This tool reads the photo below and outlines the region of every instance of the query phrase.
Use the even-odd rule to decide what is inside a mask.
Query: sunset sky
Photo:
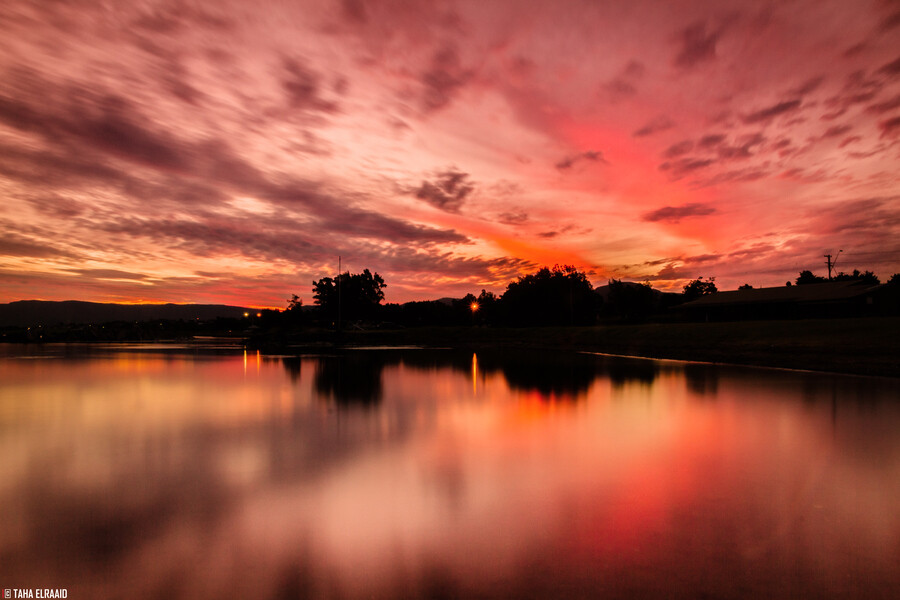
[[[841,251],[838,270],[874,270],[884,282],[900,265],[900,3],[883,0],[673,1],[372,1],[3,1],[0,8],[0,303],[24,299],[189,302],[284,307],[292,292],[310,303],[312,280],[337,273],[338,255],[352,273],[368,268],[384,276],[390,303],[503,290],[509,281],[542,265],[572,264],[588,272],[595,286],[615,277],[678,292],[689,278],[715,276],[720,289],[785,284],[805,268],[826,275],[824,254]]]

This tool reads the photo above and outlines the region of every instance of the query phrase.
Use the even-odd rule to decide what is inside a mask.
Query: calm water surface
[[[157,347],[0,346],[0,588],[67,588],[69,598],[713,597],[820,597],[896,598],[900,587],[900,390],[896,380],[626,359],[579,354],[372,350],[296,358],[262,356],[240,350]]]

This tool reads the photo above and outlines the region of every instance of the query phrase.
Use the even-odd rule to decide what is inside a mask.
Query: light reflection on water
[[[5,347],[0,354],[0,588],[68,588],[70,597],[548,597],[644,596],[685,597],[890,597],[900,583],[900,392],[897,381],[581,355],[536,353],[372,350],[295,358],[228,350],[43,347]]]

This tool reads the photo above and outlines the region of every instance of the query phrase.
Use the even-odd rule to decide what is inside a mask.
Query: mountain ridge
[[[102,303],[73,300],[60,301],[22,300],[0,305],[0,327],[11,327],[47,326],[59,324],[73,324],[77,323],[98,324],[120,321],[177,320],[207,320],[219,318],[240,318],[247,312],[256,313],[256,309],[236,306],[216,304],[177,304],[173,303],[135,304]]]

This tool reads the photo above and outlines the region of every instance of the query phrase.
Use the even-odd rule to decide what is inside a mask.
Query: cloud
[[[870,76],[862,69],[849,74],[840,93],[825,100],[824,105],[832,110],[820,118],[824,120],[832,120],[843,115],[852,107],[857,104],[867,103],[873,100],[884,88],[883,78]]]
[[[854,128],[849,125],[837,125],[829,128],[824,132],[822,136],[823,138],[836,137],[840,136],[852,130]]]
[[[691,68],[701,63],[714,60],[716,56],[716,45],[722,31],[707,32],[706,25],[703,21],[698,21],[689,26],[679,34],[680,49],[674,61],[677,66],[685,68]]]
[[[661,164],[659,170],[670,172],[674,179],[680,178],[689,173],[706,167],[716,162],[711,159],[689,158],[685,158],[672,161],[667,161]]]
[[[697,255],[684,258],[683,261],[686,264],[706,263],[720,260],[722,257],[718,254],[704,254],[702,255]]]
[[[866,111],[871,113],[882,114],[900,108],[900,95],[897,95],[890,99],[879,103],[873,104],[866,108]]]
[[[603,156],[601,152],[597,151],[587,151],[567,157],[555,164],[555,167],[559,170],[567,170],[574,166],[576,162],[584,160],[595,162],[599,162],[605,164],[609,164]]]
[[[283,69],[282,86],[287,94],[289,106],[294,110],[309,111],[319,111],[329,113],[337,111],[336,103],[321,98],[321,90],[320,77],[295,58],[284,58],[282,65]]]
[[[637,94],[637,84],[643,76],[646,70],[644,64],[636,60],[632,60],[612,79],[602,85],[602,89],[609,97],[614,102],[633,95]]]
[[[42,240],[36,240],[13,233],[4,227],[5,230],[0,238],[0,255],[9,256],[40,258],[73,258],[76,256],[69,251],[60,249]]]
[[[722,160],[744,159],[753,156],[753,148],[764,143],[766,139],[762,134],[758,133],[741,136],[735,145],[726,145],[722,144],[718,145],[717,150],[718,155]]]
[[[279,247],[298,260],[306,246],[297,242],[297,231],[291,231],[284,237],[256,230],[252,223],[212,223],[205,210],[224,206],[233,193],[256,198],[286,215],[314,225],[316,235],[327,237],[337,234],[409,244],[468,243],[468,238],[454,231],[416,224],[357,206],[311,182],[285,178],[277,183],[232,150],[222,139],[193,142],[176,139],[167,130],[151,126],[130,102],[116,95],[69,85],[79,91],[74,100],[58,100],[60,87],[45,82],[49,100],[42,105],[20,102],[0,96],[0,122],[44,138],[44,149],[0,147],[0,172],[35,188],[49,191],[66,185],[71,190],[101,188],[118,193],[118,210],[94,202],[90,219],[82,219],[85,227],[156,239],[171,246],[193,248],[209,257],[212,251],[278,258]],[[323,109],[316,87],[303,88],[304,70],[296,63],[287,62],[286,71],[296,76],[298,103]],[[471,190],[469,183],[450,177],[441,182],[459,204]],[[36,194],[31,202],[46,212],[51,204]],[[136,171],[108,157],[150,168],[151,172]],[[70,202],[71,213],[82,211],[84,205]],[[122,210],[135,212],[130,220],[120,218]],[[284,229],[279,223],[272,223],[272,232]],[[189,211],[191,220],[179,220]]]
[[[76,273],[80,275],[94,279],[132,280],[144,280],[149,277],[144,274],[123,271],[112,269],[67,269],[68,271]]]
[[[633,137],[641,137],[648,136],[671,128],[675,125],[667,116],[660,116],[653,119],[640,128],[633,132]]]
[[[134,162],[162,169],[179,169],[184,162],[180,144],[166,134],[150,129],[147,123],[143,123],[131,103],[124,98],[113,94],[97,94],[91,90],[81,89],[79,99],[55,113],[44,107],[38,108],[10,99],[0,97],[0,122],[20,130],[39,134],[52,143],[62,144],[68,141]]]
[[[166,86],[173,96],[186,103],[196,105],[206,95],[188,82],[190,76],[186,69],[179,62],[171,61],[165,73],[162,78]]]
[[[803,82],[798,88],[791,90],[791,95],[798,96],[804,96],[818,89],[825,80],[825,76],[819,75]]]
[[[399,246],[394,246],[385,249],[377,250],[377,261],[388,271],[400,274],[410,273],[416,274],[421,283],[426,285],[437,279],[452,276],[467,281],[482,281],[489,280],[507,282],[526,271],[537,269],[537,264],[531,261],[514,257],[497,257],[493,258],[462,256],[436,249],[415,249]]]
[[[878,125],[881,131],[881,138],[892,137],[896,137],[900,131],[900,116],[885,120],[878,123]]]
[[[890,240],[895,245],[895,238],[893,232],[900,223],[900,216],[894,208],[900,198],[899,196],[848,199],[834,206],[822,208],[811,213],[809,232],[825,235],[833,235],[850,232],[857,234],[864,234],[867,241],[871,242],[880,239]]]
[[[655,222],[678,223],[681,219],[690,217],[705,216],[715,213],[716,209],[708,205],[700,203],[689,203],[678,206],[666,206],[642,215],[642,220],[649,222]]]
[[[780,115],[794,112],[800,108],[801,104],[801,100],[790,100],[781,102],[766,108],[756,111],[744,116],[742,119],[745,124],[751,124],[770,121]]]
[[[449,104],[459,89],[463,87],[473,75],[473,71],[463,69],[457,50],[452,46],[445,46],[434,53],[429,70],[422,75],[421,79],[424,89],[422,100],[423,107],[427,112],[439,110]]]
[[[777,141],[772,144],[772,149],[779,150],[787,147],[791,145],[792,141],[786,138],[784,138]]]
[[[77,153],[35,148],[25,145],[7,146],[0,143],[0,174],[17,181],[28,184],[34,189],[52,186],[61,187],[102,183],[114,186],[129,178],[126,174],[110,166],[90,152]]]
[[[671,146],[664,151],[663,156],[667,158],[672,158],[683,155],[691,151],[694,147],[694,142],[690,140],[685,140]]]
[[[353,236],[414,245],[451,244],[467,244],[471,241],[464,235],[450,229],[441,229],[412,223],[369,210],[352,207],[346,207],[320,220],[321,224],[326,231],[333,234]]]
[[[717,173],[710,177],[698,180],[694,183],[696,187],[705,187],[718,185],[723,183],[755,181],[769,176],[771,173],[768,169],[759,167],[749,167],[747,168],[730,170]]]
[[[178,2],[176,7],[162,7],[157,10],[153,9],[145,10],[135,19],[130,22],[132,26],[155,33],[170,34],[189,28],[199,26],[222,31],[231,29],[236,25],[233,21],[224,16],[221,11],[207,10],[186,2]]]
[[[547,239],[551,239],[564,234],[571,232],[578,228],[574,225],[570,224],[556,230],[552,230],[543,232],[539,232],[537,235],[542,238]],[[590,231],[589,229],[584,231]]]
[[[188,161],[185,151],[186,144],[143,116],[132,102],[119,94],[72,82],[61,85],[48,82],[34,72],[24,71],[11,79],[10,88],[19,90],[17,97],[0,97],[0,122],[17,130],[41,136],[51,147],[66,150],[68,154],[75,154],[81,162],[85,153],[101,152],[134,163],[158,169],[174,171],[181,170]],[[103,168],[102,163],[94,168]],[[37,94],[35,88],[43,91]]]
[[[502,213],[497,216],[498,221],[504,224],[511,225],[519,225],[529,220],[528,214],[523,211],[518,211],[516,212],[506,212]]]
[[[702,136],[697,144],[699,148],[705,149],[709,149],[714,148],[726,140],[726,136],[721,134],[710,134]]]
[[[900,75],[900,57],[899,57],[893,61],[882,66],[877,72],[880,74],[884,74],[892,77]]]
[[[895,12],[881,20],[879,28],[882,32],[886,32],[900,26],[900,11]]]
[[[415,196],[442,210],[449,212],[459,212],[466,198],[474,189],[474,185],[468,181],[469,174],[458,171],[453,167],[443,172],[437,174],[437,178],[434,182],[423,181],[420,187],[415,190]]]
[[[343,0],[341,1],[343,15],[350,21],[358,23],[365,23],[368,21],[368,17],[365,5],[363,0]]]

